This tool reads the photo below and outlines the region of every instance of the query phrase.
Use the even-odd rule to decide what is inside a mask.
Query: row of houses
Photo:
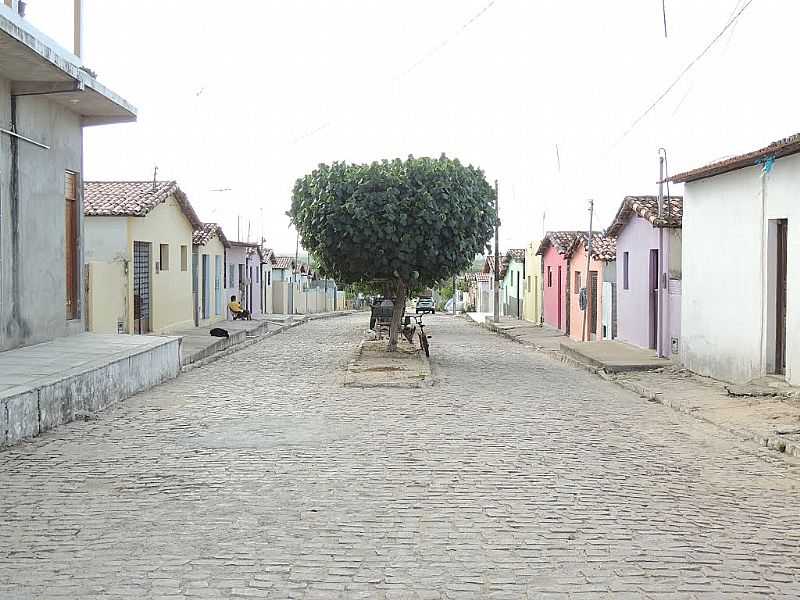
[[[550,231],[523,249],[510,249],[500,260],[500,313],[552,327],[578,341],[616,340],[654,351],[706,376],[742,383],[773,375],[795,385],[800,384],[800,309],[800,283],[800,157],[800,133],[762,148],[669,177],[664,183],[684,184],[683,196],[625,196],[610,225],[590,237],[587,231]],[[475,311],[492,313],[496,258],[488,256],[481,272],[470,275]]]
[[[15,0],[0,3],[0,168],[0,300],[0,352],[85,332],[140,334],[167,333],[186,327],[208,325],[228,317],[227,303],[234,294],[255,317],[270,313],[291,313],[333,310],[337,303],[336,284],[324,281],[326,289],[317,290],[323,283],[311,269],[289,257],[279,257],[263,244],[231,240],[216,223],[203,223],[175,181],[85,181],[83,174],[83,136],[84,128],[136,121],[136,110],[131,104],[98,82],[93,72],[83,66],[80,55],[61,48],[22,17],[22,5]],[[76,3],[76,21],[81,14]]]
[[[228,300],[235,296],[254,318],[273,313],[306,312],[309,308],[300,302],[318,277],[309,266],[290,257],[280,257],[262,244],[228,239],[218,223],[202,223],[184,192],[175,181],[91,181],[85,183],[83,196],[86,269],[87,328],[97,333],[166,333],[190,326],[207,326],[231,317]],[[336,300],[335,284],[331,283],[327,310],[333,310]],[[319,312],[315,305],[310,312]]]

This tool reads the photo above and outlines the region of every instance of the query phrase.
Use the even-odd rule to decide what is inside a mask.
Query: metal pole
[[[498,181],[495,179],[495,205],[496,213],[495,238],[494,267],[494,321],[495,323],[499,322],[499,270],[500,272],[499,261],[499,204]]]
[[[592,250],[593,226],[593,200],[589,199],[589,214],[590,216],[589,223],[588,242],[585,278],[586,300],[586,305],[583,312],[582,340],[587,342],[590,337],[588,330],[588,323],[587,314],[590,308],[591,298],[589,297],[591,288],[590,287],[590,265]]]
[[[665,358],[663,339],[663,333],[662,329],[663,321],[663,286],[662,282],[664,245],[663,242],[663,205],[664,201],[663,194],[664,164],[664,157],[659,155],[659,164],[658,197],[659,239],[656,286],[657,292],[657,313],[656,342],[657,356],[661,358]]]
[[[456,312],[456,276],[454,275],[452,280],[453,288],[453,300],[452,311],[452,315],[455,316]]]
[[[73,48],[75,56],[82,58],[83,42],[82,44],[83,30],[83,4],[82,0],[74,0],[74,15]]]

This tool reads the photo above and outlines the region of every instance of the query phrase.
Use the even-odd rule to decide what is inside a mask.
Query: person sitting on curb
[[[249,311],[243,308],[237,300],[235,295],[231,296],[231,300],[228,305],[228,308],[232,314],[233,320],[242,319],[251,320],[251,316]]]

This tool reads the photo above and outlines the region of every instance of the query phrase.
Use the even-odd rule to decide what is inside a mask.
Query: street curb
[[[321,320],[349,315],[356,311],[338,311],[334,313],[328,313],[317,315],[302,315],[302,319],[294,320],[282,325],[278,325],[276,329],[272,330],[268,330],[264,333],[256,337],[248,339],[238,344],[226,348],[200,360],[188,364],[181,367],[180,373],[185,373],[197,368],[204,366],[231,354],[260,342],[268,338],[284,332],[286,330],[297,327],[307,322],[315,320]]]
[[[598,376],[607,381],[650,401],[661,404],[675,411],[692,417],[697,420],[714,426],[745,441],[754,442],[758,445],[788,456],[800,458],[800,444],[780,437],[776,435],[763,435],[751,430],[732,427],[698,414],[690,408],[682,406],[662,393],[633,382],[620,380],[610,376],[602,369],[568,356],[559,350],[545,350],[541,347],[525,343],[489,323],[478,323],[466,316],[467,321],[545,355],[549,359],[557,361],[572,367],[580,368]]]

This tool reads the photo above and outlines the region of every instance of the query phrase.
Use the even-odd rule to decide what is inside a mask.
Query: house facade
[[[577,231],[551,231],[546,233],[537,250],[537,254],[542,257],[543,297],[543,323],[566,333],[569,327],[569,312],[570,308],[569,295],[569,262],[567,257],[578,235]]]
[[[530,242],[525,250],[525,280],[523,292],[523,318],[528,321],[533,323],[540,324],[542,320],[542,282],[541,273],[542,265],[541,256],[537,254],[539,242]]]
[[[526,281],[525,260],[525,249],[511,249],[506,253],[501,266],[501,290],[502,314],[521,319],[524,311],[523,289]]]
[[[193,233],[192,242],[192,290],[194,323],[198,326],[207,326],[227,318],[228,312],[227,305],[231,296],[238,295],[236,287],[227,285],[229,271],[226,267],[226,257],[230,244],[218,223],[200,223]]]
[[[273,311],[273,300],[272,271],[275,261],[275,255],[272,249],[269,248],[259,247],[260,265],[261,273],[260,277],[261,283],[261,298],[262,312],[265,314],[271,314]]]
[[[7,3],[0,4],[0,174],[0,351],[41,342],[57,337],[84,332],[86,324],[86,297],[84,289],[83,129],[88,126],[136,121],[135,109],[81,68],[81,60],[57,45],[27,22]]]
[[[570,316],[567,334],[576,341],[590,341],[613,338],[613,296],[603,293],[604,272],[607,268],[614,269],[613,263],[616,255],[614,238],[608,237],[601,233],[592,233],[591,257],[589,258],[588,244],[589,236],[587,231],[577,234],[571,250],[566,254],[569,261],[569,310]],[[582,288],[586,288],[586,309],[582,309],[580,298]],[[604,308],[612,307],[604,320]],[[588,278],[587,275],[587,259],[588,261]]]
[[[276,314],[294,314],[293,306],[295,283],[295,261],[293,257],[280,256],[276,256],[272,264],[272,312]]]
[[[758,150],[673,176],[670,181],[684,183],[683,224],[682,231],[687,260],[683,261],[680,356],[682,363],[692,371],[727,381],[746,382],[771,374],[794,385],[800,385],[800,204],[797,199],[800,188],[800,133]],[[719,257],[721,251],[733,259],[708,261],[706,257]]]
[[[626,196],[606,233],[616,238],[617,259],[616,280],[617,324],[618,339],[637,346],[657,350],[660,355],[670,357],[679,347],[681,309],[681,229],[684,199],[680,196],[664,197],[660,212],[657,196]]]
[[[201,223],[187,198],[174,181],[90,182],[84,185],[85,255],[88,272],[88,322],[90,330],[99,333],[167,333],[193,324],[191,255],[193,230]]]
[[[249,242],[231,241],[227,256],[228,270],[228,287],[233,290],[232,294],[236,295],[244,308],[250,312],[252,317],[259,318],[265,311],[263,303],[262,282],[261,250],[258,244]]]

